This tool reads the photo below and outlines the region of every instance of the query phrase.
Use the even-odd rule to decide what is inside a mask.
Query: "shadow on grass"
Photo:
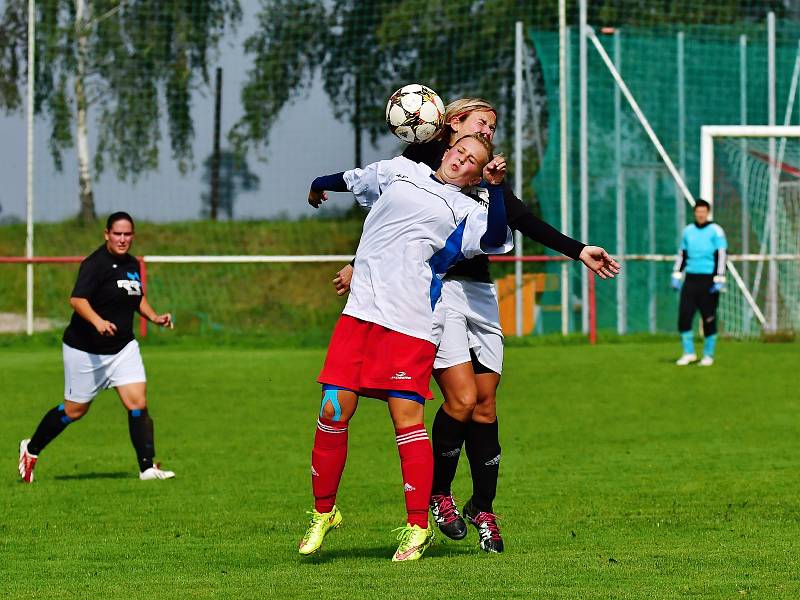
[[[129,471],[124,472],[95,472],[81,473],[69,475],[58,475],[54,476],[55,480],[69,481],[70,480],[81,480],[104,479],[124,479],[133,478]]]
[[[328,550],[324,549],[318,553],[305,557],[300,557],[301,564],[324,564],[338,559],[369,558],[384,560],[391,560],[397,546],[371,546],[369,547],[347,547]],[[480,554],[479,549],[472,545],[449,544],[436,543],[426,550],[424,558],[436,558],[445,559],[453,557]]]

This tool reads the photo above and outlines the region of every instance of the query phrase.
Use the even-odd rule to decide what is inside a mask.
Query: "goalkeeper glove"
[[[724,275],[718,275],[713,277],[713,284],[710,289],[710,293],[715,294],[719,293],[723,291],[726,283],[726,279]]]
[[[683,273],[680,271],[674,271],[671,276],[671,287],[676,290],[680,289],[683,278]]]

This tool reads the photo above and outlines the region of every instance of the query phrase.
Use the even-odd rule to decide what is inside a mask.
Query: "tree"
[[[373,141],[386,130],[383,120],[385,102],[394,89],[411,82],[427,83],[448,100],[466,96],[483,96],[497,106],[505,136],[498,137],[509,150],[514,113],[514,58],[515,22],[522,21],[527,27],[556,31],[558,26],[558,3],[527,0],[298,0],[262,0],[258,32],[246,41],[245,49],[254,62],[242,92],[244,115],[230,135],[239,150],[268,145],[270,128],[282,108],[308,88],[317,69],[321,71],[325,89],[337,117],[348,120],[353,125],[356,142],[356,165],[361,163],[360,146],[361,132],[367,132]],[[744,19],[759,19],[771,8],[780,15],[792,0],[768,0],[758,3],[745,3],[740,0],[678,0],[671,2],[652,0],[588,0],[589,21],[595,26],[656,25],[667,23],[723,23]],[[538,166],[538,153],[526,152],[525,174],[531,175]],[[578,0],[568,0],[568,21],[574,25],[578,19]],[[545,85],[541,69],[534,56],[532,79],[540,87]],[[548,106],[541,106],[540,119],[547,120]],[[527,144],[533,145],[533,131],[526,131]],[[537,92],[543,103],[546,95],[540,88]],[[538,129],[548,131],[544,121]],[[534,125],[526,118],[526,128]]]
[[[253,191],[258,189],[260,182],[259,176],[251,172],[245,158],[236,152],[229,150],[220,151],[219,164],[218,197],[218,208],[227,215],[228,219],[232,221],[235,200],[238,194],[243,191]],[[212,172],[213,154],[204,161],[204,170],[203,181],[212,186]],[[203,207],[201,216],[208,217],[211,212],[211,199],[213,191],[209,188],[209,192],[202,195]]]
[[[121,180],[135,180],[141,173],[158,168],[162,121],[166,113],[172,156],[183,173],[191,166],[194,129],[190,113],[192,91],[199,85],[208,85],[208,61],[227,29],[235,27],[242,17],[239,0],[154,1],[140,0],[39,0],[36,4],[36,56],[34,108],[37,115],[47,114],[50,125],[50,151],[56,169],[62,170],[64,151],[76,146],[79,184],[79,221],[94,221],[93,172],[99,177],[109,162]],[[9,0],[0,27],[0,46],[0,107],[10,111],[19,110],[21,93],[27,74],[27,3],[22,0]],[[92,157],[89,145],[90,129],[95,123],[97,146]]]

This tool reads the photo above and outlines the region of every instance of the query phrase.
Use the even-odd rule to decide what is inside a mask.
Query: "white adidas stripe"
[[[397,446],[403,445],[414,442],[421,441],[427,441],[429,437],[425,434],[423,434],[415,437],[407,438],[403,440],[397,440]]]
[[[338,434],[347,432],[347,427],[339,428],[332,427],[324,424],[318,419],[317,426],[321,431],[328,433]]]
[[[397,441],[401,441],[407,438],[411,437],[415,437],[421,435],[427,437],[427,431],[424,429],[421,429],[399,435],[395,436]]]

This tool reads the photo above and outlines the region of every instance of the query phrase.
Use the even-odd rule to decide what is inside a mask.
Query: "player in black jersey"
[[[114,387],[127,411],[130,435],[138,460],[140,480],[168,479],[174,477],[174,472],[163,470],[154,461],[155,452],[153,422],[148,413],[146,398],[146,378],[138,344],[133,335],[133,313],[138,312],[150,321],[164,327],[173,327],[170,313],[157,315],[144,296],[138,260],[128,253],[134,237],[134,221],[126,212],[116,212],[108,217],[105,232],[105,243],[83,260],[69,302],[75,311],[64,333],[62,345],[65,381],[64,402],[46,413],[32,437],[20,442],[19,471],[23,481],[29,483],[33,481],[35,464],[41,451],[69,425],[87,413],[94,398],[103,389]]]
[[[444,331],[434,366],[434,375],[444,396],[444,402],[433,422],[434,481],[430,505],[434,519],[442,532],[453,539],[464,539],[467,527],[452,497],[451,488],[462,446],[465,446],[473,481],[473,495],[464,507],[464,517],[478,529],[480,548],[488,552],[502,552],[503,544],[493,507],[499,470],[500,450],[495,398],[502,368],[503,344],[496,293],[490,277],[488,256],[481,256],[460,262],[449,270],[443,282],[442,301],[447,310]],[[527,237],[575,260],[579,260],[602,278],[613,277],[621,268],[602,247],[586,245],[563,234],[537,217],[513,192],[506,179],[503,189],[508,226]],[[489,102],[476,98],[464,98],[447,105],[444,130],[435,140],[426,143],[409,145],[402,155],[437,169],[448,146],[464,134],[479,133],[492,140],[496,123],[496,110]],[[347,265],[337,275],[333,282],[339,295],[347,294],[353,266]]]

